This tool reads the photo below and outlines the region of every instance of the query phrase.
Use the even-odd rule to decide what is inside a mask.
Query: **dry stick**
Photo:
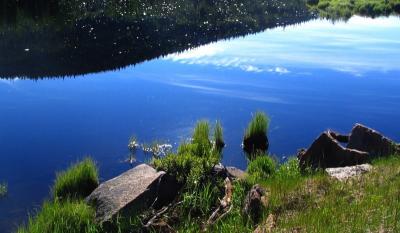
[[[170,206],[165,206],[167,207],[164,207],[158,212],[148,221],[146,225],[144,225],[145,228],[149,228],[149,227],[155,223],[153,222],[163,214],[168,211],[168,210]]]
[[[233,206],[231,205],[232,201],[232,198],[233,188],[231,180],[227,177],[224,182],[225,184],[225,195],[221,201],[219,206],[212,214],[209,218],[206,225],[205,230],[207,226],[212,225],[222,218],[231,211]],[[227,207],[231,207],[228,210]]]
[[[146,228],[150,228],[149,227],[154,224],[155,221],[159,218],[165,213],[169,210],[170,207],[175,206],[182,204],[182,201],[181,201],[179,202],[178,202],[174,204],[172,203],[167,206],[164,207],[158,212],[144,225],[142,225]]]

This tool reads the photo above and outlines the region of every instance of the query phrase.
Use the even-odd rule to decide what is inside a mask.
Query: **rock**
[[[331,131],[324,132],[318,139],[317,138],[308,150],[303,150],[298,153],[298,157],[300,162],[300,167],[303,169],[307,167],[316,168],[342,167],[355,165],[364,163],[374,158],[379,157],[400,154],[400,146],[393,141],[383,136],[383,135],[376,131],[360,124],[355,124],[350,135],[341,135]],[[346,149],[339,143],[347,143]]]
[[[243,212],[244,214],[249,216],[251,220],[255,223],[259,222],[259,221],[262,216],[262,211],[266,204],[265,190],[259,185],[257,184],[251,188],[245,199],[245,203],[244,205]]]
[[[368,152],[371,158],[373,158],[392,155],[396,153],[399,147],[391,140],[383,136],[383,135],[376,131],[360,124],[356,124],[352,130],[347,148]]]
[[[276,220],[274,215],[273,214],[269,214],[268,218],[261,224],[259,225],[253,233],[269,233],[273,232],[274,227],[275,229],[276,224]]]
[[[367,161],[369,153],[361,151],[347,148],[345,148],[330,134],[332,133],[328,131],[321,134],[313,143],[307,151],[301,151],[298,155],[300,166],[303,169],[310,167],[313,169],[320,168],[338,167],[351,166],[363,163]]]
[[[224,165],[220,164],[213,166],[213,174],[214,174],[221,177],[225,179],[227,177],[231,178],[232,179],[237,179],[244,180],[247,175],[247,173],[242,170],[235,167],[225,167]]]
[[[235,167],[226,167],[228,173],[231,179],[232,178],[242,180],[244,180],[247,175],[247,173],[242,170]]]
[[[145,208],[152,206],[156,208],[165,204],[173,200],[179,189],[175,180],[167,175],[163,172],[158,172],[153,168],[148,165],[142,164],[110,180],[103,183],[86,198],[86,201],[94,207],[96,212],[96,220],[101,223],[112,220],[117,214],[121,216],[129,216]]]
[[[361,164],[363,165],[350,166],[346,167],[334,168],[328,168],[325,170],[328,174],[328,175],[337,179],[340,181],[344,181],[348,180],[348,179],[368,172],[372,170],[372,166],[368,164]]]

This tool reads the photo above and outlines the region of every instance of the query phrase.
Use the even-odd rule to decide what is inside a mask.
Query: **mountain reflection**
[[[60,77],[73,76],[116,69],[149,60],[172,53],[182,51],[220,40],[255,33],[270,28],[298,23],[308,20],[313,17],[308,11],[303,0],[270,1],[258,0],[167,0],[160,1],[138,0],[113,1],[109,0],[70,1],[64,0],[23,0],[17,1],[1,0],[0,9],[0,78],[29,78],[36,79],[50,77]]]

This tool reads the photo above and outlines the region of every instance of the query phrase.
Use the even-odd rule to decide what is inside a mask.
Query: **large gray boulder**
[[[142,164],[114,178],[103,183],[86,198],[86,201],[94,207],[96,211],[96,220],[101,223],[112,220],[116,216],[131,216],[146,208],[153,206],[161,206],[173,200],[179,189],[174,179],[166,175],[165,172],[158,172],[153,168],[146,164]]]

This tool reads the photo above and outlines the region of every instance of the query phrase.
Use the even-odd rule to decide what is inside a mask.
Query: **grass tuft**
[[[6,195],[8,191],[8,188],[6,183],[0,183],[0,197],[2,197]]]
[[[85,158],[84,160],[78,163],[72,165],[68,170],[58,173],[53,187],[53,194],[54,198],[64,199],[71,198],[75,199],[78,198],[83,198],[89,195],[99,184],[98,174],[98,170],[96,166],[94,161],[90,158]]]
[[[269,119],[265,113],[259,111],[254,115],[247,128],[244,135],[243,143],[244,149],[252,158],[254,154],[261,153],[265,153],[268,149],[269,144],[268,142],[267,133],[269,125]]]
[[[192,140],[193,144],[198,144],[200,150],[201,150],[205,153],[211,147],[211,143],[209,138],[210,128],[208,121],[203,121],[205,120],[197,122],[192,136],[193,142]]]
[[[249,124],[245,132],[245,134],[244,138],[250,138],[255,135],[266,135],[268,130],[269,123],[269,119],[265,113],[261,112],[256,112],[256,113]]]
[[[215,147],[218,152],[221,152],[225,145],[225,143],[223,137],[223,130],[220,122],[218,120],[214,128],[214,139]]]
[[[30,217],[27,226],[21,227],[17,230],[17,233],[91,233],[95,233],[99,232],[99,227],[95,224],[94,217],[95,215],[94,210],[83,201],[73,201],[67,200],[62,202],[58,200],[54,200],[54,202],[45,202],[37,216],[33,217]]]

